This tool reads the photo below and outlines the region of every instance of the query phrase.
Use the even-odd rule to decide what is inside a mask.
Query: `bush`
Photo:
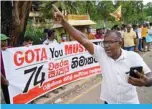
[[[33,44],[35,45],[40,44],[41,39],[43,39],[44,33],[43,35],[43,30],[45,29],[41,28],[34,28],[33,26],[29,25],[28,24],[24,37],[26,37],[27,36],[32,38],[33,40]]]

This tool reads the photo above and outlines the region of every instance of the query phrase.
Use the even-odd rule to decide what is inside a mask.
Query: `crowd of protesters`
[[[123,44],[122,48],[124,48],[126,50],[130,51],[143,52],[150,51],[150,49],[152,45],[152,21],[151,23],[147,23],[138,25],[134,24],[134,25],[129,24],[125,25],[124,24],[120,26],[118,25],[114,25],[111,29],[111,30],[114,30],[120,32],[123,39]],[[88,28],[87,31],[88,39],[92,40],[95,39],[104,39],[104,37],[107,31],[110,30],[110,29],[100,28],[101,29],[96,29],[96,34],[91,33],[91,28]]]
[[[112,30],[118,31],[120,33],[123,40],[123,44],[122,48],[129,51],[143,52],[150,51],[150,49],[152,41],[152,22],[150,23],[148,25],[148,23],[141,25],[130,25],[132,24],[118,26],[118,25],[113,26],[111,29]],[[6,78],[5,73],[2,56],[2,52],[1,55],[1,86],[3,93],[5,101],[8,105],[10,103],[9,96],[8,88],[9,82]],[[89,27],[86,32],[87,35],[89,40],[100,39],[104,39],[104,37],[107,31],[111,30],[110,29],[100,28],[101,29],[96,29],[96,33],[92,33],[92,29]],[[55,38],[55,31],[52,29],[44,29],[44,36],[42,40],[41,39],[41,44],[45,44],[47,45],[51,43],[58,43],[56,39]],[[1,50],[4,50],[11,47],[9,45],[8,47],[8,42],[6,41],[10,40],[6,35],[2,34],[1,35]],[[33,42],[32,38],[28,37],[25,37],[25,38],[22,45],[23,46],[29,47],[30,46],[34,43]],[[61,33],[61,42],[66,42],[69,40],[67,40],[68,38],[66,33]],[[57,93],[58,93],[58,89],[57,91],[56,89],[52,92]],[[66,87],[61,87],[59,88],[63,89]]]
[[[124,43],[123,49],[124,48],[126,50],[132,51],[143,52],[150,51],[150,49],[152,42],[152,21],[151,23],[147,23],[138,25],[133,24],[135,25],[127,24],[129,25],[122,25],[121,27],[117,26],[116,26],[113,28],[111,29],[119,31],[121,33]]]

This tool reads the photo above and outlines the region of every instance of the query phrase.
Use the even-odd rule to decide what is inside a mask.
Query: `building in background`
[[[96,24],[94,21],[90,20],[90,19],[89,15],[66,15],[65,18],[68,22],[69,23],[76,28],[84,33],[85,33],[87,32],[87,28],[91,26],[95,26]],[[60,34],[62,33],[66,33],[69,41],[72,41],[73,40],[71,36],[69,36],[69,35],[62,26],[63,25],[58,24],[54,24],[52,27],[54,30],[55,28],[56,33],[58,37],[57,36],[58,40],[61,40]]]

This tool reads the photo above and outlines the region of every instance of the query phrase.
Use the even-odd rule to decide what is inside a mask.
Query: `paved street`
[[[152,87],[147,88],[145,87],[141,87],[143,88],[138,88],[138,92],[139,98],[141,103],[152,103]],[[152,71],[152,52],[150,52],[145,54],[144,53],[143,57],[145,61]]]
[[[91,104],[95,103],[100,104],[98,103],[102,103],[104,102],[99,99],[100,91],[100,84],[101,80],[99,76],[97,77],[98,79],[94,81],[94,83],[92,82],[88,83],[88,87],[87,85],[85,86],[81,86],[84,88],[78,88],[79,91],[70,92],[72,93],[67,95],[66,94],[66,99],[62,98],[62,102],[59,103],[75,104]],[[146,88],[148,87],[140,87],[142,88],[137,88],[138,93],[139,95],[140,103],[145,103],[143,104],[147,103],[145,104],[150,103],[152,103],[152,87]],[[145,61],[150,68],[152,69],[152,52],[149,52],[142,55],[142,56]]]

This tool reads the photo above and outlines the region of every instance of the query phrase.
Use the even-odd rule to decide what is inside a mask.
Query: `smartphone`
[[[130,69],[130,73],[129,71],[130,76],[134,77],[135,78],[139,78],[137,74],[136,73],[137,70],[139,73],[142,73],[143,67],[142,66],[138,66],[136,67],[131,67]]]

